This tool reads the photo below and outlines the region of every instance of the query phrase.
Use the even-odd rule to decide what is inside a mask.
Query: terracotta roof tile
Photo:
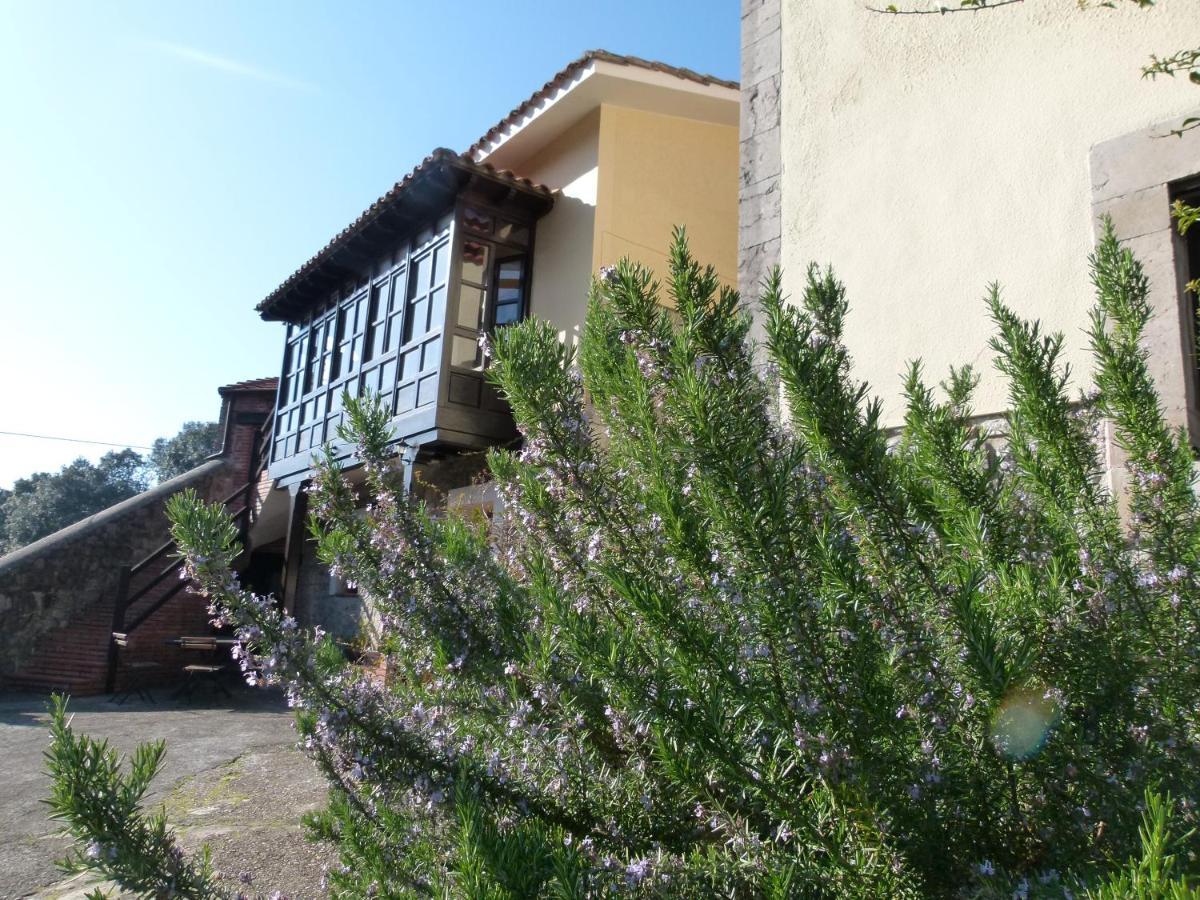
[[[416,180],[439,165],[449,165],[463,170],[476,172],[549,197],[554,195],[548,187],[485,163],[477,162],[466,155],[444,148],[437,148],[386,193],[372,204],[349,225],[336,235],[319,251],[302,265],[277,288],[256,306],[257,311],[266,316],[278,300],[307,275],[330,258],[337,249],[362,232],[404,194],[405,190]]]
[[[515,108],[488,131],[467,150],[467,155],[473,158],[489,143],[533,107],[544,100],[573,78],[578,71],[593,62],[598,61],[656,71],[700,84],[739,89],[739,82],[721,79],[689,69],[627,55],[614,54],[604,50],[597,49],[588,51],[572,62],[550,79],[544,86]]]
[[[278,378],[273,376],[242,381],[218,387],[219,394],[224,395],[228,393],[268,391],[273,392],[277,389]]]

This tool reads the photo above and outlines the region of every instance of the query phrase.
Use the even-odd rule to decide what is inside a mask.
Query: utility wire
[[[6,431],[0,431],[0,435],[7,436],[13,436],[37,439],[115,447],[142,450],[152,450],[152,447],[131,444],[79,439],[66,437],[52,436]]]

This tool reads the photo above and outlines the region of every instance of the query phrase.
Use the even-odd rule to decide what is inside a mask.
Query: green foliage
[[[137,494],[146,488],[142,457],[133,450],[107,452],[95,465],[82,457],[65,466],[57,473],[38,473],[16,481],[11,492],[0,492],[0,552],[10,552]]]
[[[1197,900],[1200,896],[1200,887],[1195,886],[1195,880],[1176,873],[1178,858],[1172,850],[1185,845],[1191,834],[1180,836],[1172,834],[1172,827],[1175,817],[1172,800],[1169,794],[1164,796],[1147,789],[1141,829],[1141,855],[1128,863],[1126,867],[1108,876],[1102,884],[1086,893],[1089,900]]]
[[[773,274],[760,301],[767,346],[751,343],[749,310],[676,236],[666,281],[629,262],[603,272],[594,286],[578,355],[537,320],[498,330],[488,362],[523,434],[522,447],[488,455],[503,505],[490,527],[430,510],[405,491],[385,412],[372,397],[343,401],[365,478],[353,486],[331,457],[320,461],[310,504],[320,560],[360,587],[390,667],[386,684],[366,676],[265,599],[240,590],[231,571],[237,534],[220,508],[180,495],[169,508],[190,575],[218,618],[237,626],[247,678],[282,684],[297,709],[300,739],[332,784],[330,807],[306,820],[313,837],[338,842],[343,864],[328,876],[334,896],[561,897],[607,896],[948,897],[1185,896],[1196,852],[1200,670],[1200,522],[1188,446],[1162,413],[1140,341],[1149,313],[1145,274],[1107,228],[1091,262],[1097,300],[1090,333],[1096,395],[1073,399],[1061,335],[1047,334],[989,291],[997,369],[1009,382],[1011,413],[1001,429],[981,429],[971,407],[976,373],[956,369],[937,390],[914,362],[907,375],[904,427],[887,430],[842,341],[848,298],[832,272],[811,268],[792,303]],[[1100,459],[1102,424],[1122,447],[1127,468],[1111,473]],[[1116,475],[1129,482],[1118,503],[1107,484]]]
[[[58,865],[67,873],[88,872],[115,883],[132,896],[149,898],[174,897],[203,899],[223,896],[214,883],[206,853],[187,859],[178,846],[162,811],[148,815],[141,808],[146,789],[161,767],[166,748],[163,741],[140,744],[129,761],[128,772],[122,772],[124,760],[104,742],[73,734],[68,717],[66,699],[55,695],[51,705],[50,746],[46,752],[47,770],[53,781],[49,803],[52,818],[62,821],[67,832],[79,843]]]
[[[1186,235],[1190,227],[1200,221],[1200,208],[1186,203],[1180,199],[1176,199],[1172,205],[1171,214],[1176,221],[1180,236]],[[1194,293],[1200,293],[1200,278],[1189,280],[1185,289]],[[1193,121],[1200,123],[1200,120],[1188,120]],[[1193,73],[1194,77],[1199,73]]]
[[[151,479],[162,482],[190,470],[215,451],[219,435],[218,423],[187,422],[175,437],[157,439],[146,458],[131,449],[108,452],[96,464],[81,457],[55,473],[40,472],[16,481],[11,491],[0,489],[0,554],[10,552],[77,522],[144,491]]]
[[[179,432],[171,438],[159,438],[155,440],[147,457],[147,463],[155,479],[160,483],[185,473],[199,464],[219,449],[220,423],[191,421],[183,424]]]

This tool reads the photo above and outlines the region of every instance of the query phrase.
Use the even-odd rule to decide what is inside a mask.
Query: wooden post
[[[283,596],[284,611],[294,616],[304,541],[307,530],[307,493],[304,484],[292,486],[289,490],[290,497],[289,523],[285,546],[285,554]]]
[[[122,566],[119,571],[118,584],[113,611],[112,625],[108,638],[108,653],[105,692],[110,694],[115,690],[119,657],[119,649],[113,634],[124,632],[125,619],[127,608],[131,576],[131,568],[127,566]]]
[[[400,455],[404,466],[403,487],[405,494],[410,494],[412,490],[413,477],[418,450],[416,446],[406,444],[402,446]]]

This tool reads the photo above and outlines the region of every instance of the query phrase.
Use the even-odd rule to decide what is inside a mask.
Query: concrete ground
[[[204,692],[191,704],[168,700],[166,689],[155,691],[157,705],[134,699],[119,707],[103,697],[75,699],[71,704],[75,732],[106,738],[121,752],[130,752],[138,742],[162,738],[168,745],[162,771],[149,793],[150,804],[165,806],[169,820],[188,851],[207,843],[212,852],[213,864],[232,889],[243,871],[255,875],[249,893],[280,891],[292,899],[325,896],[320,884],[324,866],[337,862],[333,848],[306,842],[298,822],[303,813],[324,805],[326,784],[309,760],[295,748],[291,715],[277,692],[235,688],[233,701]],[[79,876],[66,879],[54,864],[68,845],[41,801],[49,795],[43,753],[49,744],[45,696],[0,694],[0,758],[4,766],[0,808],[0,898],[82,898],[90,885]]]

